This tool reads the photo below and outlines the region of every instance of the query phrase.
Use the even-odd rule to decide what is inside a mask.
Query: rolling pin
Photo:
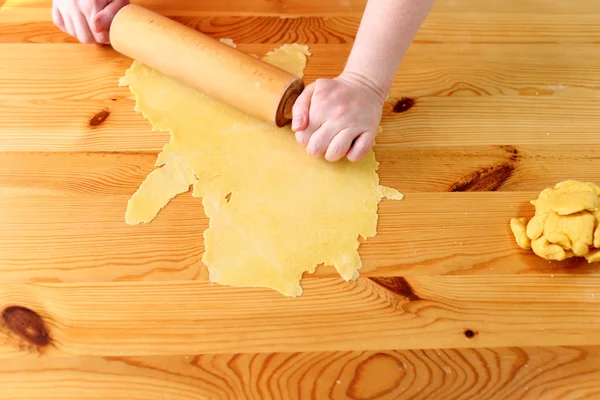
[[[286,125],[292,118],[292,106],[305,87],[301,78],[219,41],[211,37],[138,5],[130,4],[118,11],[111,24],[109,31],[111,45],[119,53],[142,63],[188,86],[201,91],[239,110],[280,127]]]

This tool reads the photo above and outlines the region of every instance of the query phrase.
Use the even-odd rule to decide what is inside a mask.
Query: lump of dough
[[[509,223],[518,245],[522,248],[527,250],[531,249],[535,254],[545,259],[560,261],[573,257],[585,257],[590,263],[600,261],[600,252],[596,249],[600,248],[600,187],[592,183],[573,180],[566,180],[542,191],[536,200],[530,201],[535,208],[535,214],[527,224],[526,218],[513,218]]]

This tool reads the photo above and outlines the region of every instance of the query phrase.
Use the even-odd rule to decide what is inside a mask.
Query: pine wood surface
[[[81,45],[52,25],[49,0],[0,0],[0,143],[0,399],[434,399],[600,399],[600,267],[578,259],[556,264],[518,249],[507,225],[511,217],[530,217],[534,208],[528,203],[544,188],[567,178],[600,182],[600,52],[600,4],[593,0],[507,0],[495,3],[472,0],[438,0],[403,62],[384,110],[383,129],[375,147],[382,182],[406,194],[401,202],[382,201],[377,237],[360,244],[364,264],[359,281],[345,283],[327,266],[303,281],[305,295],[292,300],[268,290],[223,287],[211,284],[202,262],[202,233],[208,222],[196,198],[180,195],[151,224],[130,228],[123,221],[127,201],[151,168],[168,135],[152,132],[149,123],[134,110],[130,92],[116,85],[131,61],[108,48]],[[365,0],[137,1],[139,3],[213,36],[233,38],[241,49],[259,55],[283,43],[306,42],[313,53],[306,70],[306,82],[339,74],[351,48]]]

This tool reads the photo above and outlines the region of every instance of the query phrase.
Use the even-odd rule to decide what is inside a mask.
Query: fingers
[[[63,14],[63,20],[65,28],[66,33],[74,37],[76,36],[76,33],[73,22],[71,19],[69,15],[65,14],[64,16]]]
[[[83,12],[86,18],[87,24],[94,39],[96,43],[101,44],[108,44],[109,40],[108,33],[104,31],[98,31],[94,29],[96,16],[101,11],[108,5],[108,0],[94,0],[87,4]]]
[[[375,137],[376,133],[375,131],[367,131],[358,136],[355,141],[350,150],[348,151],[347,155],[348,161],[355,162],[359,161],[366,156],[372,145]]]
[[[99,33],[102,32],[108,32],[113,19],[117,12],[126,5],[129,4],[129,1],[123,0],[113,0],[103,9],[96,14],[93,20],[92,26],[94,31]]]
[[[381,114],[378,101],[370,92],[366,92],[362,87],[354,87],[346,83],[334,80],[321,79],[307,86],[305,90],[297,100],[292,110],[293,114],[292,128],[295,132],[296,140],[302,145],[306,147],[306,152],[315,157],[322,157],[331,162],[338,161],[345,156],[350,161],[359,161],[367,155],[373,143]]]
[[[58,28],[69,35],[77,38],[82,43],[92,44],[96,42],[96,39],[90,30],[88,22],[85,16],[78,10],[61,10],[57,7],[53,7],[52,14],[53,21]]]
[[[293,112],[294,118],[296,121],[296,127],[292,121],[292,129],[296,131],[295,135],[297,142],[306,147],[313,132],[320,128],[321,123],[316,118],[312,118],[311,113],[311,105],[312,99],[315,89],[315,83],[307,86],[303,93],[299,97],[294,105]]]
[[[307,146],[307,153],[313,156],[322,157],[326,152],[333,138],[339,133],[341,129],[339,125],[335,122],[330,122],[328,121],[312,133],[309,139]]]
[[[315,88],[315,84],[313,83],[306,87],[297,99],[292,109],[293,118],[292,123],[292,130],[296,132],[302,131],[306,129],[308,125],[308,121],[309,113],[312,97],[314,93]]]
[[[62,16],[59,10],[55,7],[53,7],[52,12],[52,19],[54,24],[62,31],[66,33],[66,29],[64,21]]]
[[[359,130],[347,128],[339,132],[331,141],[329,145],[325,154],[325,158],[327,161],[334,162],[339,160],[343,158],[348,152],[354,140],[363,133]]]
[[[115,14],[123,7],[129,3],[129,0],[90,0],[78,1],[72,0],[60,1],[56,0],[52,11],[53,21],[60,29],[70,35],[75,37],[82,43],[93,44],[91,43],[109,44],[109,36],[108,31]]]
[[[91,44],[96,42],[94,36],[91,31],[89,27],[86,19],[82,13],[76,12],[71,15],[74,28],[75,32],[75,35],[81,43]]]

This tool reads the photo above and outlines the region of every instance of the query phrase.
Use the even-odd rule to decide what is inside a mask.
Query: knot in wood
[[[4,309],[2,313],[2,321],[6,328],[24,340],[33,345],[40,347],[47,346],[51,341],[50,336],[43,320],[40,315],[30,309],[20,306],[11,306]]]

